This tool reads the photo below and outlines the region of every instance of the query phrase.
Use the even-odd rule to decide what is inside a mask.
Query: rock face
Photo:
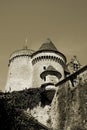
[[[52,128],[55,130],[87,130],[87,83],[86,83],[83,85],[79,84],[77,88],[72,91],[68,85],[69,84],[64,84],[61,86],[60,87],[56,92],[56,93],[52,102],[52,108],[51,106],[52,112],[51,111],[52,115]]]
[[[57,88],[55,92],[47,90],[41,88],[37,88],[27,89],[22,91],[9,93],[0,93],[0,120],[1,124],[0,126],[0,130],[25,130],[70,130],[87,130],[87,82],[86,80],[83,82],[79,82],[78,86],[72,89],[71,88],[69,81],[66,82],[61,85]]]

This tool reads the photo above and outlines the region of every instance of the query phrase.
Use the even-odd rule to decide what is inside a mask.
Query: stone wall
[[[77,87],[78,88],[73,89],[72,91],[70,85],[68,82],[60,86],[59,87],[57,90],[51,105],[52,105],[51,110],[51,116],[52,126],[53,130],[87,130],[87,83],[85,83],[82,85],[79,83]]]
[[[27,56],[21,56],[16,58],[12,61],[11,61],[8,72],[7,81],[7,83],[5,89],[7,91],[17,91],[22,90],[26,88],[30,88],[32,85],[32,70],[31,57]]]
[[[61,73],[62,76],[60,80],[62,80],[64,77],[64,69],[61,62],[60,64],[59,61],[55,60],[56,59],[52,57],[60,58],[60,62],[63,61],[64,62],[62,58],[56,54],[54,53],[52,53],[52,54],[48,52],[49,53],[45,52],[47,53],[44,52],[42,53],[40,53],[33,57],[32,59],[33,69],[33,79],[32,86],[35,87],[40,87],[42,83],[43,85],[44,81],[40,78],[40,74],[44,71],[44,66],[46,68],[50,65],[54,67],[57,71]],[[40,60],[36,57],[41,57]],[[34,61],[34,60],[35,58],[37,60]],[[33,61],[35,62],[34,64]],[[49,57],[50,55],[50,59]]]

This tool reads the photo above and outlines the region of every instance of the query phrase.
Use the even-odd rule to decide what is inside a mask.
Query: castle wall
[[[58,87],[57,86],[56,92],[52,101],[51,106],[51,110],[50,114],[51,120],[51,124],[52,126],[50,127],[54,129],[52,130],[86,130],[87,128],[87,80],[81,80],[81,82],[78,78],[79,82],[78,85],[75,87],[71,86],[70,82],[68,81],[64,83]],[[87,71],[85,71],[84,74],[86,73],[87,75]],[[73,89],[73,90],[71,89],[72,87]]]
[[[49,82],[55,84],[59,82],[59,80],[56,76],[52,75],[48,75],[47,77],[46,75],[46,82],[49,83]]]
[[[41,85],[42,84],[47,82],[45,81],[44,80],[40,78],[40,74],[44,71],[44,68],[47,68],[50,64],[52,66],[61,73],[62,76],[60,80],[64,79],[64,67],[63,69],[64,62],[63,58],[56,54],[55,53],[43,52],[44,53],[40,53],[36,55],[32,58],[33,72],[33,77],[32,86],[35,87],[40,87]],[[48,83],[48,80],[47,81]]]
[[[18,90],[16,91],[20,90],[24,90],[23,89],[32,87],[32,67],[31,60],[30,56],[19,56],[15,58],[11,61],[11,62],[9,66],[8,77],[6,86],[5,90],[7,91],[11,91]]]

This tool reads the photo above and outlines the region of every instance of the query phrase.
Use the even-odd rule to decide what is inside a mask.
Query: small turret
[[[56,83],[57,83],[62,76],[60,72],[57,71],[54,67],[50,65],[51,66],[48,66],[46,70],[43,71],[40,75],[40,76],[44,81],[45,82],[50,82],[51,84],[51,82],[55,84]],[[55,82],[55,80],[57,77],[57,82]],[[53,77],[54,77],[54,78],[53,79]]]

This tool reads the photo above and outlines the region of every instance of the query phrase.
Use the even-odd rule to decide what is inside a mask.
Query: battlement
[[[60,57],[64,60],[65,64],[67,61],[65,55],[58,51],[52,50],[39,50],[37,51],[32,54],[32,58],[41,53],[47,53],[54,54]]]
[[[31,55],[35,52],[33,50],[27,49],[20,49],[22,50],[18,50],[14,52],[10,55],[9,62],[8,66],[10,66],[10,64],[15,58],[29,56],[27,57],[31,57]]]
[[[32,60],[32,65],[33,65],[40,61],[47,60],[56,61],[54,62],[60,63],[64,68],[65,64],[64,61],[62,59],[55,56],[52,56],[48,55],[46,56],[41,56],[37,57]]]

